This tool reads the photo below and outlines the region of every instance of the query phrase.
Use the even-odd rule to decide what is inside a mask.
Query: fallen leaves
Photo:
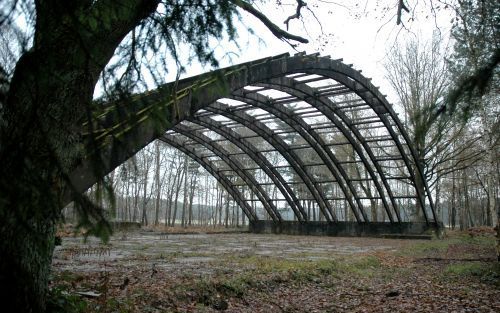
[[[497,286],[482,279],[481,274],[476,268],[483,269],[482,265],[490,263],[473,261],[470,251],[481,257],[494,253],[494,246],[468,241],[461,243],[456,238],[449,242],[426,243],[414,254],[405,254],[404,250],[390,251],[374,251],[338,257],[295,260],[286,257],[262,256],[240,249],[228,255],[213,255],[213,261],[188,264],[200,269],[192,273],[181,266],[171,266],[175,258],[156,257],[152,255],[133,255],[111,262],[99,258],[91,269],[98,268],[102,270],[90,270],[71,273],[57,269],[64,263],[54,262],[55,277],[52,285],[63,286],[71,293],[86,297],[90,312],[333,312],[500,312],[500,291]],[[180,252],[175,257],[186,259],[189,254]],[[88,260],[74,258],[69,262],[87,262]],[[295,237],[290,237],[290,246],[294,245]],[[454,266],[452,274],[447,274],[450,266]],[[348,244],[345,238],[341,242]],[[473,267],[466,264],[478,264]]]

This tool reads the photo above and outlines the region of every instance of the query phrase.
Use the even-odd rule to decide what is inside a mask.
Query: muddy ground
[[[210,234],[168,234],[142,230],[133,232],[116,234],[107,246],[94,239],[84,243],[80,237],[65,237],[55,251],[53,267],[52,291],[60,299],[51,304],[53,311],[73,310],[79,312],[352,312],[500,312],[500,268],[495,260],[494,239],[490,236],[471,236],[460,233],[452,233],[442,240],[436,239],[428,241],[369,238],[353,238],[265,235],[242,233]]]

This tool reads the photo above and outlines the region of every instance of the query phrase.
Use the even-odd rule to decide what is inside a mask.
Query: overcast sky
[[[447,42],[452,12],[436,6],[437,14],[433,14],[429,2],[439,3],[433,0],[425,1],[407,1],[412,12],[403,14],[403,26],[396,26],[397,0],[368,0],[364,1],[340,0],[334,1],[308,0],[308,7],[314,14],[303,8],[303,21],[293,20],[290,24],[289,32],[308,38],[311,43],[298,45],[295,50],[310,53],[319,52],[323,55],[329,55],[333,58],[343,58],[345,63],[353,64],[356,69],[362,70],[364,75],[373,79],[374,85],[381,87],[382,93],[388,95],[389,101],[395,104],[396,100],[390,87],[385,81],[383,65],[386,53],[397,43],[402,43],[413,35],[429,40],[436,30],[441,33],[443,40]],[[287,52],[292,54],[296,52],[290,45],[278,39],[255,17],[242,13],[242,22],[239,26],[239,49],[233,44],[222,42],[216,47],[221,67]],[[258,7],[276,24],[285,27],[283,23],[286,17],[294,13],[295,1],[281,1],[284,5],[278,6],[274,0]],[[209,70],[193,63],[183,76],[191,76]],[[249,34],[244,25],[251,27],[256,35]],[[229,51],[230,58],[226,55]]]

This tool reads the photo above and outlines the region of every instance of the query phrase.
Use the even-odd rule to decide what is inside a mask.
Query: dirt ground
[[[137,231],[129,233],[117,233],[106,246],[95,239],[83,243],[82,238],[65,237],[56,249],[53,264],[52,291],[64,299],[52,304],[54,311],[71,308],[78,312],[353,312],[500,312],[500,268],[495,260],[494,239],[490,236],[471,236],[454,232],[442,240],[400,240],[396,239],[263,235],[244,233],[206,234],[167,234],[149,231]]]

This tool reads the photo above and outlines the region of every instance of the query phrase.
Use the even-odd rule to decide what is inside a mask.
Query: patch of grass
[[[340,274],[342,266],[335,260],[317,260],[311,261],[302,262],[298,265],[288,270],[285,274],[288,279],[298,283],[305,282],[320,282],[325,283],[332,280],[330,278],[338,278]]]
[[[432,241],[420,242],[412,245],[408,247],[402,249],[398,254],[408,256],[425,256],[433,254],[437,254],[446,252],[448,248],[451,243],[450,240],[430,240]]]
[[[380,268],[381,264],[379,259],[374,256],[369,256],[354,258],[347,258],[342,260],[336,259],[330,259],[302,260],[281,258],[265,257],[253,255],[245,255],[247,256],[232,257],[223,261],[234,264],[238,267],[253,271],[253,276],[263,276],[270,275],[281,281],[293,281],[297,282],[304,281],[314,281],[330,277],[338,277],[344,273],[362,275],[360,276],[372,275]]]
[[[311,281],[316,278],[331,275],[339,271],[339,266],[337,261],[324,259],[318,260],[297,260],[281,258],[259,258],[256,264],[256,267],[261,274],[277,274],[295,281]]]
[[[235,267],[246,269],[241,273],[220,273],[215,277],[199,281],[189,289],[196,294],[195,302],[205,305],[210,305],[220,297],[225,298],[230,297],[241,298],[251,291],[260,291],[272,289],[281,284],[299,285],[312,282],[331,287],[333,281],[344,275],[373,276],[381,265],[380,260],[372,256],[357,258],[349,258],[341,261],[328,259],[310,260],[302,260],[246,255],[228,256],[220,261]]]
[[[181,256],[186,258],[195,257],[212,257],[214,256],[212,253],[200,251],[189,251],[191,252],[187,252],[181,253]]]
[[[397,254],[399,255],[415,257],[437,257],[447,252],[450,247],[456,248],[458,247],[462,247],[467,250],[471,246],[481,249],[495,246],[495,238],[490,236],[476,236],[472,237],[467,234],[461,233],[455,233],[452,235],[444,239],[436,239],[428,241],[416,243],[400,250]]]
[[[381,264],[379,259],[374,256],[365,256],[367,257],[355,258],[351,258],[344,260],[341,264],[341,270],[350,274],[353,274],[365,277],[371,277],[375,274],[376,270],[380,268]]]
[[[232,273],[220,272],[216,277],[206,280],[199,281],[190,288],[197,296],[196,302],[206,305],[210,305],[214,299],[220,296],[241,298],[251,290],[262,290],[271,289],[280,284],[290,284],[288,283],[300,284],[304,282],[324,282],[330,277],[338,277],[339,265],[337,261],[329,260],[300,260],[249,255],[227,256],[222,260],[218,260],[233,268],[240,268],[245,270],[239,273],[231,272]]]
[[[444,272],[445,277],[450,278],[459,278],[461,279],[469,277],[475,277],[479,278],[481,282],[488,283],[500,288],[500,264],[496,262],[496,263],[469,262],[465,263],[466,262],[447,266]]]
[[[242,298],[245,293],[249,287],[255,287],[257,282],[253,276],[247,274],[243,274],[232,278],[224,280],[215,284],[215,289],[219,292],[228,296],[238,297]]]
[[[447,266],[445,270],[445,274],[459,276],[480,276],[484,270],[484,266],[483,264],[474,262],[474,263],[468,262],[470,263],[464,263],[454,264]]]
[[[494,246],[495,244],[495,237],[491,236],[476,236],[472,237],[465,234],[452,239],[453,242],[454,240],[454,243],[464,243],[482,246]]]
[[[319,274],[326,275],[332,275],[336,274],[339,270],[339,267],[338,262],[329,260],[321,260],[316,262],[317,266],[316,265],[315,269]]]
[[[381,264],[379,259],[377,257],[373,256],[366,256],[368,257],[363,257],[359,259],[356,259],[356,260],[353,264],[354,267],[358,269],[374,269],[380,267]]]
[[[250,256],[239,260],[233,256],[232,261],[241,261],[237,265],[248,269],[242,273],[227,275],[221,275],[217,277],[206,280],[199,281],[190,288],[197,296],[196,301],[201,304],[210,305],[220,297],[224,298],[231,297],[242,298],[251,290],[265,290],[284,283],[298,283],[314,281],[324,281],[325,278],[336,274],[339,268],[337,262],[329,260],[309,261],[287,260],[289,259]]]

